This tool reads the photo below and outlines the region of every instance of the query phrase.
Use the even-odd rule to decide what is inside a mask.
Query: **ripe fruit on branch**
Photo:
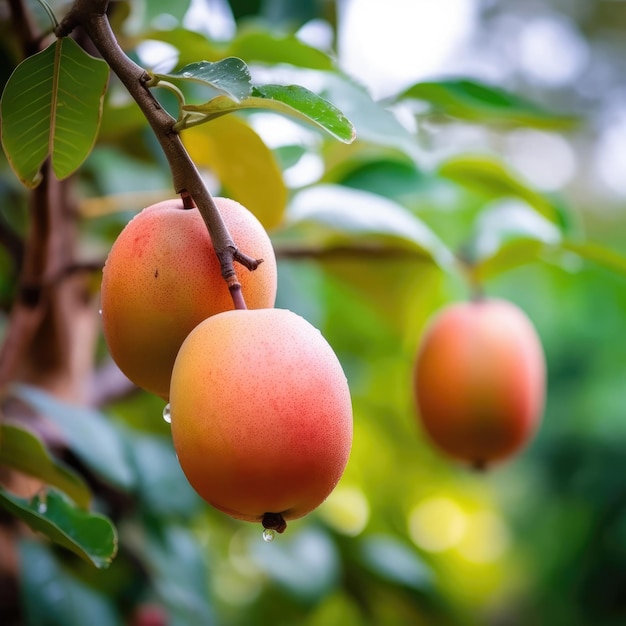
[[[182,199],[172,199],[147,207],[128,223],[112,246],[103,271],[101,302],[104,335],[111,355],[124,374],[137,385],[164,398],[168,397],[171,372],[178,349],[189,332],[208,316],[234,308],[229,288],[221,275],[220,266],[204,222],[197,209],[183,209]],[[262,262],[254,272],[236,265],[237,274],[247,306],[251,308],[273,307],[275,301],[277,277],[275,257],[270,239],[257,218],[240,204],[230,199],[215,198],[215,202],[232,237],[240,251]]]
[[[414,372],[414,388],[420,420],[435,445],[451,456],[479,467],[511,456],[527,443],[536,430],[543,410],[545,391],[545,361],[540,341],[532,324],[521,310],[509,302],[498,300],[481,300],[451,305],[436,315],[425,332],[417,357]]]
[[[336,355],[318,330],[298,315],[283,309],[230,310],[209,318],[192,331],[182,345],[174,365],[170,395],[172,437],[181,467],[192,486],[211,505],[232,517],[252,522],[262,522],[265,527],[283,532],[286,521],[304,516],[319,505],[331,492],[342,475],[349,456],[352,438],[352,409],[347,381]]]

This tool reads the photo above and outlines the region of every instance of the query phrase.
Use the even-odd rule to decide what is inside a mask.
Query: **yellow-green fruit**
[[[235,518],[262,522],[267,527],[282,531],[282,521],[301,517],[317,507],[331,492],[341,477],[348,459],[352,440],[352,409],[347,381],[336,355],[318,330],[298,315],[283,309],[229,311],[209,318],[193,330],[182,345],[173,370],[170,399],[172,436],[181,467],[194,489],[214,507]]]
[[[425,332],[417,357],[414,374],[414,388],[420,420],[430,438],[438,448],[455,458],[479,466],[510,457],[524,446],[536,431],[543,410],[546,378],[544,357],[540,341],[532,324],[523,312],[513,304],[500,300],[483,300],[474,302],[455,304],[445,308],[436,315]]]
[[[184,210],[181,199],[173,199],[147,207],[128,223],[112,246],[103,271],[101,298],[102,320],[105,339],[113,359],[128,378],[139,386],[164,398],[168,397],[172,367],[181,344],[191,330],[209,316],[234,308],[228,287],[221,275],[219,263],[206,227],[197,209]],[[275,256],[269,237],[256,217],[238,202],[224,198],[215,198],[216,205],[239,250],[249,256],[263,261],[256,270],[250,271],[239,265],[235,267],[245,301],[249,308],[273,307],[276,295],[277,275]]]

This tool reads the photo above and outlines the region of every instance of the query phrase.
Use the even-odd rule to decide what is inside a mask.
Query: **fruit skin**
[[[219,263],[202,217],[197,209],[184,210],[181,199],[172,199],[147,207],[133,218],[120,233],[109,254],[103,272],[101,303],[103,331],[111,356],[127,377],[140,387],[167,399],[171,372],[178,349],[189,332],[198,324],[211,315],[234,308],[229,290],[221,275]],[[253,272],[237,265],[236,270],[248,308],[273,307],[277,286],[276,262],[271,241],[259,221],[243,206],[233,200],[217,197],[215,202],[233,239],[242,253],[264,261]]]
[[[540,421],[544,406],[546,373],[545,359],[540,341],[532,324],[521,310],[509,302],[494,299],[455,304],[445,308],[432,320],[423,337],[414,368],[414,390],[420,420],[435,445],[451,456],[471,463],[478,467],[509,457],[522,448],[534,433]]]
[[[318,330],[297,314],[282,309],[228,311],[209,318],[193,330],[182,345],[173,370],[170,399],[172,436],[180,464],[191,485],[211,505],[232,517],[248,521],[262,521],[266,513],[281,514],[284,520],[299,518],[317,507],[331,492],[340,478],[348,460],[352,439],[352,407],[347,381],[336,355]]]

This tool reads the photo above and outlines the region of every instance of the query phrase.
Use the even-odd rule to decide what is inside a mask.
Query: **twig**
[[[236,294],[238,281],[233,264],[235,260],[251,271],[259,265],[257,261],[239,252],[225,224],[213,199],[183,144],[178,133],[173,130],[175,120],[162,107],[147,87],[150,77],[146,71],[128,58],[117,42],[106,15],[108,0],[75,0],[71,9],[56,31],[57,37],[66,36],[77,26],[82,26],[96,48],[139,106],[155,134],[165,154],[171,170],[176,193],[192,197],[206,225],[221,266],[222,275],[228,284],[232,295]],[[240,308],[244,301],[239,295],[232,299],[236,308]]]

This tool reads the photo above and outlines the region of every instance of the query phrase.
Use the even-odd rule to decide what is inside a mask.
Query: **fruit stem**
[[[131,60],[120,47],[110,25],[106,12],[110,0],[75,0],[71,8],[55,32],[57,37],[68,36],[76,26],[82,26],[96,48],[138,105],[160,144],[169,164],[176,193],[181,194],[184,203],[187,196],[195,203],[206,225],[222,269],[222,274],[233,294],[231,286],[238,282],[233,262],[240,263],[249,270],[255,270],[259,262],[239,253],[212,197],[174,127],[176,121],[160,104],[149,89],[152,79],[149,73]],[[233,300],[236,308],[246,307],[240,292]]]
[[[240,252],[233,246],[222,251],[216,253],[220,263],[221,273],[228,286],[235,309],[246,309],[247,307],[241,289],[241,285],[234,270],[234,261],[238,262],[250,270],[255,270],[264,259],[254,259]]]
[[[482,459],[476,459],[476,460],[472,462],[471,466],[475,471],[480,472],[485,472],[487,469],[488,465],[486,460]]]
[[[470,300],[473,302],[480,302],[486,298],[483,286],[479,281],[473,281],[470,286]]]
[[[272,513],[268,512],[263,515],[262,524],[265,529],[269,529],[274,530],[279,533],[283,533],[288,526],[281,513]]]
[[[462,250],[456,257],[465,278],[468,284],[470,295],[470,300],[477,303],[485,298],[484,287],[476,269],[476,263],[466,251]]]
[[[180,194],[184,210],[188,210],[196,208],[195,202],[190,194],[186,190],[182,190]]]

